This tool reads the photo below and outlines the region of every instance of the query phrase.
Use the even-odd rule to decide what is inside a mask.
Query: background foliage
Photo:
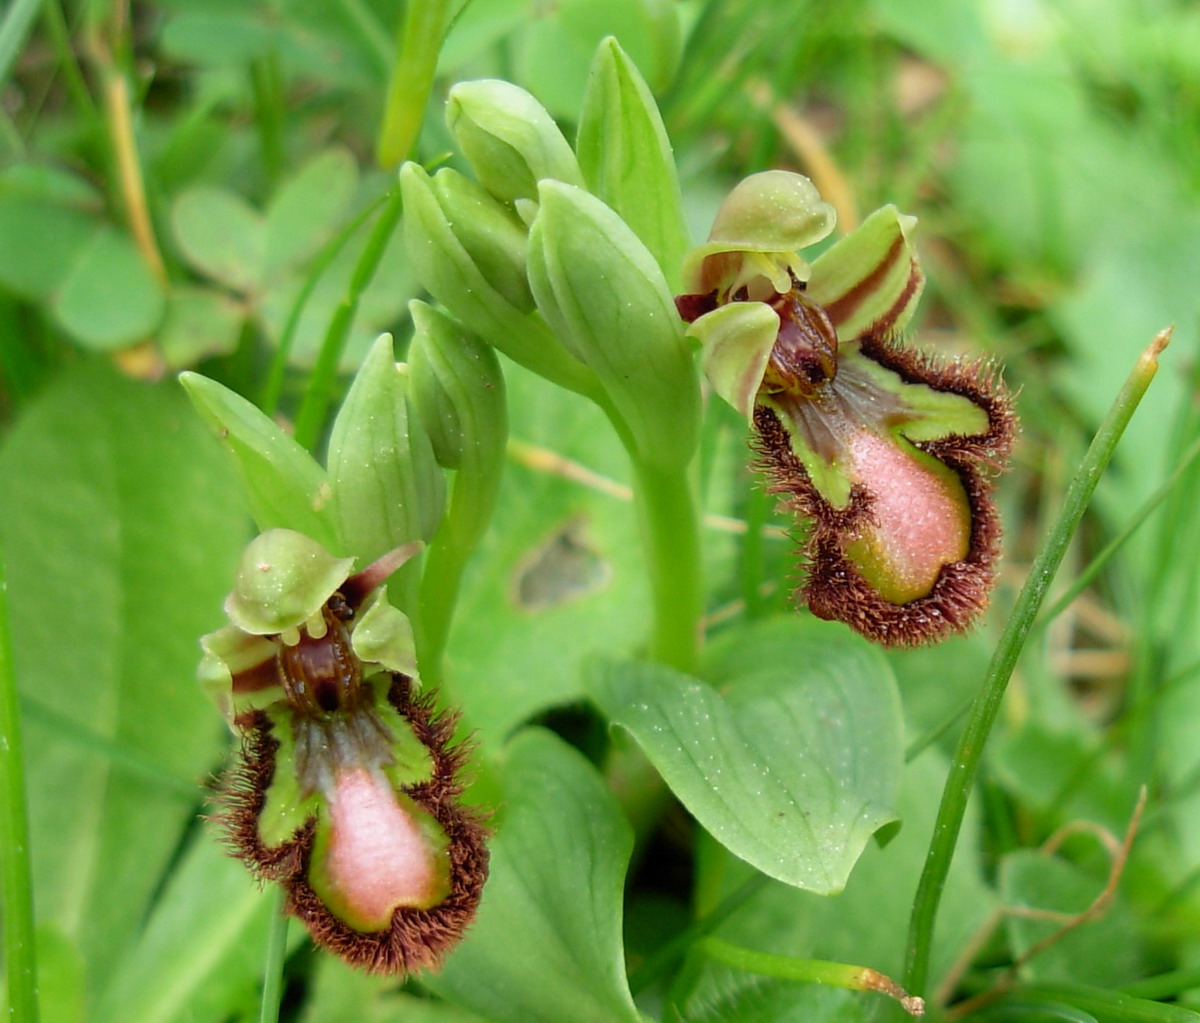
[[[859,963],[899,974],[910,907],[955,733],[939,734],[900,770],[900,751],[940,728],[977,688],[997,631],[1091,434],[1150,335],[1173,320],[1178,333],[1148,405],[1135,417],[1068,557],[1061,588],[1136,524],[1137,529],[1025,652],[987,756],[939,918],[932,976],[943,998],[971,997],[1015,964],[1045,1019],[1118,1018],[1116,990],[1200,1007],[1200,709],[1195,376],[1200,255],[1200,10],[1181,1],[874,0],[604,0],[473,0],[451,23],[414,157],[431,165],[453,149],[441,115],[446,87],[467,77],[507,77],[533,92],[572,136],[595,43],[614,33],[657,94],[676,151],[693,238],[702,239],[719,198],[741,175],[773,165],[803,169],[839,209],[841,231],[885,201],[917,214],[928,287],[914,332],[934,351],[1002,356],[1025,426],[1013,469],[1001,485],[1008,553],[993,611],[976,634],[930,649],[889,655],[785,610],[790,548],[743,467],[743,427],[727,408],[707,409],[699,470],[706,528],[708,710],[668,714],[685,681],[642,662],[649,609],[623,451],[595,408],[506,363],[512,443],[496,517],[468,571],[450,644],[448,691],[480,739],[484,794],[503,793],[495,877],[473,936],[441,975],[407,984],[358,976],[306,947],[293,927],[283,1015],[296,1020],[740,1020],[868,1020],[893,1011],[883,999],[736,971],[694,951],[659,968],[654,956],[699,919],[724,939],[765,952]],[[192,367],[293,418],[321,347],[332,336],[339,393],[380,329],[408,337],[406,300],[418,294],[374,157],[402,9],[390,0],[58,4],[13,1],[0,20],[0,522],[25,743],[43,1019],[141,1022],[255,1019],[271,904],[198,822],[203,780],[221,764],[225,730],[194,684],[197,636],[215,627],[249,525],[235,473],[171,376]],[[903,824],[890,842],[870,842],[839,896],[859,849],[817,849],[831,876],[797,890],[796,835],[762,846],[763,816],[813,798],[715,777],[686,752],[691,741],[784,779],[851,776],[862,839],[894,816]],[[670,803],[631,823],[603,779],[608,720],[633,735],[699,820]],[[1024,963],[1025,954],[1105,891],[1115,860],[1123,866],[1106,909]],[[824,763],[802,764],[789,739],[808,728],[829,739]],[[1116,851],[1144,785],[1149,799],[1126,863]],[[1053,985],[1091,985],[1113,995],[1082,1009]],[[884,711],[900,694],[905,734]]]

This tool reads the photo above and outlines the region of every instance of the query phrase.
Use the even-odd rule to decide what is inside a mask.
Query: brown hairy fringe
[[[782,506],[812,521],[812,529],[799,551],[801,576],[793,597],[820,618],[842,621],[867,638],[887,646],[914,646],[936,641],[968,628],[989,602],[1000,543],[1000,519],[992,499],[991,474],[1004,468],[1017,428],[1011,399],[993,363],[985,361],[947,363],[890,339],[867,336],[859,340],[862,352],[907,381],[962,395],[985,411],[989,428],[979,435],[956,435],[915,445],[953,470],[962,481],[971,511],[971,538],[965,559],[945,566],[929,594],[900,606],[885,600],[868,584],[843,549],[857,527],[872,521],[872,494],[860,483],[853,484],[847,508],[835,509],[822,497],[792,449],[789,434],[774,410],[760,405],[754,410],[756,467],[768,477],[770,493],[784,495]]]
[[[393,672],[386,699],[412,726],[415,734],[431,754],[433,768],[430,780],[400,789],[435,818],[448,839],[450,866],[450,893],[441,903],[428,909],[396,908],[388,929],[372,932],[354,930],[330,912],[306,879],[317,823],[312,817],[288,840],[273,848],[262,844],[257,825],[273,775],[279,742],[271,735],[272,723],[264,711],[254,712],[243,735],[241,754],[225,776],[218,799],[218,812],[214,817],[234,855],[243,860],[260,880],[279,882],[285,889],[285,909],[304,923],[315,941],[352,965],[373,973],[401,974],[437,968],[474,918],[489,868],[483,812],[460,803],[463,784],[458,775],[470,751],[469,743],[452,744],[457,718],[451,714],[436,714],[433,693],[415,693],[409,677]]]

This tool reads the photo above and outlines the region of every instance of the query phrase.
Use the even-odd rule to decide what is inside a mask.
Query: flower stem
[[[273,886],[270,891],[271,912],[263,970],[262,996],[260,1004],[259,1023],[277,1023],[283,991],[283,967],[286,956],[288,917],[284,909],[283,890],[277,886]]]
[[[295,439],[311,452],[319,438],[331,398],[338,365],[358,308],[359,299],[373,278],[401,215],[402,207],[399,188],[391,190],[388,202],[374,226],[355,267],[345,295],[331,319],[296,420]]]
[[[446,0],[410,0],[397,35],[396,53],[392,68],[384,119],[377,147],[377,161],[384,170],[394,170],[408,155],[418,135],[433,82],[444,36],[449,23],[451,4]]]
[[[635,455],[633,459],[635,478],[635,500],[638,510],[648,567],[654,613],[650,653],[655,660],[689,674],[696,674],[702,626],[703,602],[702,566],[697,505],[689,473],[685,466],[666,468],[647,464]]]
[[[3,946],[10,1018],[36,1023],[39,1016],[36,954],[34,940],[34,913],[29,844],[28,819],[19,710],[7,612],[7,587],[3,554],[0,550],[0,890],[4,914]]]
[[[906,1011],[915,1016],[923,1015],[924,1003],[922,999],[910,996],[892,979],[868,967],[818,960],[808,960],[760,952],[733,945],[716,938],[706,938],[699,945],[700,949],[712,958],[741,970],[778,979],[820,984],[858,991],[882,993],[897,1000]]]
[[[925,991],[937,913],[968,800],[988,736],[994,724],[1011,674],[1073,535],[1122,434],[1157,370],[1158,358],[1170,339],[1172,327],[1160,332],[1142,354],[1096,434],[1070,484],[1057,519],[1037,555],[993,655],[982,686],[971,707],[970,715],[958,744],[935,821],[934,830],[913,905],[908,937],[904,983],[908,990],[918,995]]]

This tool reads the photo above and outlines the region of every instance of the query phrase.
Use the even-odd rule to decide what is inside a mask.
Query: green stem
[[[254,114],[259,134],[262,160],[266,179],[269,185],[273,187],[282,173],[284,161],[284,118],[285,106],[283,81],[278,52],[271,50],[251,63],[251,79],[254,102]]]
[[[311,265],[301,288],[292,304],[275,350],[259,405],[267,415],[273,415],[277,411],[290,352],[301,317],[308,301],[324,273],[331,265],[353,235],[391,196],[390,190],[372,202],[343,227],[322,249]]]
[[[868,967],[818,960],[808,960],[760,952],[733,945],[716,938],[707,938],[700,943],[699,948],[710,957],[735,968],[760,975],[784,980],[827,985],[857,991],[882,993],[896,999],[906,1011],[918,1016],[925,1010],[922,999],[911,997],[891,979]]]
[[[399,188],[395,187],[390,193],[389,201],[376,223],[356,265],[345,296],[332,317],[296,420],[295,437],[300,444],[311,451],[319,438],[332,397],[333,385],[338,365],[356,313],[361,294],[369,284],[376,271],[401,215],[402,206]]]
[[[436,71],[438,59],[450,16],[450,3],[446,0],[409,0],[397,38],[396,48],[383,123],[377,148],[377,162],[386,170],[393,170],[407,157],[415,142],[421,125]]]
[[[699,516],[689,472],[685,466],[666,468],[647,464],[635,455],[633,461],[635,480],[635,495],[651,587],[654,618],[650,652],[655,660],[692,675],[697,671],[702,630],[703,590]]]
[[[8,997],[8,1014],[12,1019],[36,1023],[39,1015],[37,969],[34,936],[34,912],[22,739],[7,606],[7,586],[3,554],[0,550],[0,891],[3,907],[3,945]]]
[[[917,995],[925,992],[936,917],[968,801],[984,749],[1017,660],[1074,533],[1119,440],[1158,368],[1158,358],[1171,336],[1170,327],[1155,337],[1138,361],[1093,440],[1069,486],[1059,517],[1039,550],[989,665],[982,688],[973,703],[968,721],[959,741],[934,824],[934,831],[914,901],[906,953],[905,986]]]
[[[283,991],[283,965],[286,957],[288,918],[284,908],[283,890],[277,886],[273,886],[270,891],[272,911],[264,960],[262,994],[260,1006],[259,1023],[277,1023]]]

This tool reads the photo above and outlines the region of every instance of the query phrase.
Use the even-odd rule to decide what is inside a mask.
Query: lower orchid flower
[[[201,679],[243,741],[239,759],[222,784],[220,820],[233,851],[262,879],[283,885],[287,910],[302,920],[316,941],[352,964],[377,972],[400,973],[437,966],[473,918],[487,873],[486,835],[475,811],[461,804],[459,774],[465,750],[450,745],[455,721],[434,713],[429,697],[418,693],[411,628],[405,615],[386,601],[381,584],[420,547],[413,543],[351,575],[352,559],[337,559],[317,542],[291,530],[273,529],[256,538],[244,553],[235,589],[225,604],[231,624],[203,638]]]
[[[796,597],[819,617],[843,621],[868,638],[890,645],[917,645],[966,628],[988,603],[1000,533],[988,474],[1004,465],[1012,444],[1016,423],[1009,396],[989,362],[943,362],[902,343],[898,337],[922,291],[923,277],[909,237],[916,220],[887,205],[810,264],[797,253],[830,233],[836,216],[808,179],[782,170],[752,175],[736,187],[719,210],[708,242],[692,251],[685,266],[685,293],[676,305],[703,349],[702,365],[715,390],[753,423],[758,464],[786,505],[811,522],[802,553],[805,575]]]

